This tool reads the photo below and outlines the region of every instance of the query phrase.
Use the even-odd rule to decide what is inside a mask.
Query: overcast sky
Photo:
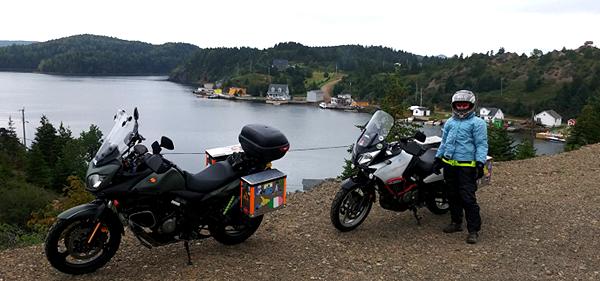
[[[327,46],[345,44],[382,45],[423,55],[449,55],[497,50],[502,46],[508,51],[528,54],[535,48],[545,51],[564,48],[576,48],[589,39],[600,45],[600,0],[436,0],[359,0],[294,0],[197,0],[193,1],[171,0],[167,1],[99,0],[9,0],[2,3],[0,11],[0,40],[20,40],[43,41],[84,33],[112,36],[128,40],[136,40],[157,44],[168,42],[187,42],[201,47],[244,46],[267,48],[279,42],[293,41],[312,46]]]

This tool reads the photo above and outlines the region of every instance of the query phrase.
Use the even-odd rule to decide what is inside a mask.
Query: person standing
[[[451,104],[453,115],[446,123],[443,128],[442,142],[436,154],[434,165],[434,171],[438,173],[443,167],[444,171],[444,177],[449,187],[448,197],[450,206],[451,218],[451,223],[442,230],[446,233],[450,233],[462,231],[463,211],[466,218],[468,234],[466,242],[470,244],[477,243],[481,226],[480,209],[476,199],[477,180],[483,176],[483,168],[486,161],[488,151],[487,132],[487,126],[484,120],[475,116],[476,97],[473,92],[466,90],[459,90],[453,95]]]

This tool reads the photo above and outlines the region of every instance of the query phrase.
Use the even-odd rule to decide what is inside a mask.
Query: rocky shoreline
[[[592,145],[573,152],[518,161],[496,163],[492,183],[478,191],[483,223],[480,243],[468,246],[464,241],[466,233],[444,234],[440,230],[449,220],[448,215],[436,216],[421,208],[422,226],[417,226],[411,213],[393,213],[375,206],[363,225],[350,233],[339,233],[329,223],[329,206],[339,184],[334,181],[325,182],[308,192],[289,194],[287,208],[268,215],[257,233],[244,244],[229,247],[221,245],[212,239],[200,241],[192,245],[193,266],[187,266],[185,253],[181,244],[151,249],[144,248],[128,232],[117,254],[107,266],[90,275],[74,277],[62,274],[50,267],[44,256],[42,245],[0,251],[0,281],[15,280],[278,280],[553,280],[600,280],[600,212],[600,165],[597,160],[600,153],[600,145]]]

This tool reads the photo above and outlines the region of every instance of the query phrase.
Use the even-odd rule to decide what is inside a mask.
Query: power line
[[[350,146],[348,145],[342,145],[340,146],[334,146],[318,147],[306,148],[290,149],[289,152],[301,152],[308,151],[325,150],[334,149],[347,148]],[[165,155],[201,155],[206,154],[203,152],[172,152],[168,153],[162,153]]]

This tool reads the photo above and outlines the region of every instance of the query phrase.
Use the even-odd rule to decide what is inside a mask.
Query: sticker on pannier
[[[286,175],[282,172],[276,169],[272,169],[246,176],[241,178],[240,186],[241,190],[241,207],[244,213],[251,217],[254,217],[283,208],[286,203]]]

